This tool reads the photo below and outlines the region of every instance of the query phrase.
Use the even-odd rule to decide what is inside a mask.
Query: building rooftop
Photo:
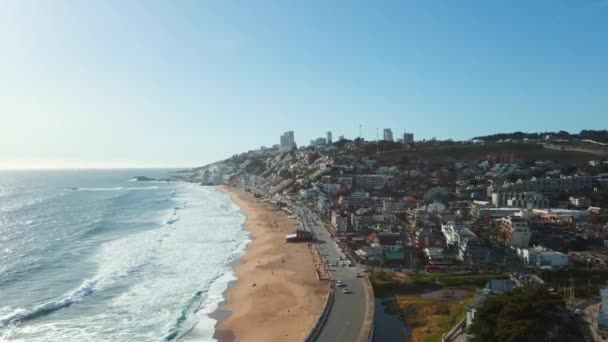
[[[489,290],[493,293],[502,293],[507,292],[517,287],[516,286],[516,285],[512,280],[508,279],[493,279],[488,281],[485,288]]]

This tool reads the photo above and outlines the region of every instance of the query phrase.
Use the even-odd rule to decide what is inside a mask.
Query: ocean
[[[135,181],[133,177],[142,175],[161,179],[170,175],[170,170],[75,170],[71,171],[0,171],[0,341],[161,341],[188,340],[211,341],[216,321],[208,315],[216,310],[230,281],[235,280],[231,267],[242,255],[250,238],[242,228],[244,216],[228,196],[217,189],[183,182]]]

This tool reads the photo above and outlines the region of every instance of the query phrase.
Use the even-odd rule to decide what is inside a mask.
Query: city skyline
[[[111,1],[99,3],[4,1],[0,13],[0,48],[6,52],[0,62],[0,118],[4,130],[0,138],[0,169],[13,168],[192,167],[220,160],[236,153],[274,144],[279,134],[293,128],[301,145],[332,130],[335,137],[357,138],[361,124],[365,140],[375,140],[378,129],[392,128],[395,141],[403,137],[403,126],[419,140],[432,138],[461,140],[499,132],[576,131],[608,127],[606,88],[608,47],[603,43],[608,30],[606,1],[579,2],[517,1],[506,4],[471,1],[458,3],[388,2],[378,6],[356,1],[345,7],[338,3],[314,2],[305,4],[269,2],[262,5],[209,2],[184,2],[177,4],[155,1],[144,4]]]

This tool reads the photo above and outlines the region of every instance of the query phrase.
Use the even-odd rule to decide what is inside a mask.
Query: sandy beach
[[[304,243],[285,243],[285,235],[295,232],[294,220],[289,218],[282,210],[273,209],[270,205],[253,198],[252,194],[237,188],[221,186],[221,190],[227,193],[246,215],[245,228],[252,234],[254,239],[248,246],[242,262],[235,270],[237,281],[228,292],[225,308],[231,311],[231,315],[217,325],[215,337],[220,341],[302,341],[322,310],[327,292],[327,282],[317,280],[314,269],[314,263],[310,248]]]

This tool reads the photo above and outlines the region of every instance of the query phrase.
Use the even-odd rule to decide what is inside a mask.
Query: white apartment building
[[[355,175],[355,181],[356,187],[360,189],[381,189],[387,186],[392,186],[394,178],[392,175],[386,175],[368,174],[366,175]]]
[[[283,151],[288,151],[293,149],[297,147],[296,146],[294,136],[294,132],[292,131],[286,131],[280,138],[280,149]]]
[[[346,232],[348,227],[348,216],[336,210],[333,210],[331,216],[331,222],[334,228],[339,232]]]
[[[502,217],[500,224],[500,234],[504,240],[506,245],[514,247],[527,248],[529,244],[531,236],[531,232],[527,220],[520,218],[510,216],[508,217]]]

